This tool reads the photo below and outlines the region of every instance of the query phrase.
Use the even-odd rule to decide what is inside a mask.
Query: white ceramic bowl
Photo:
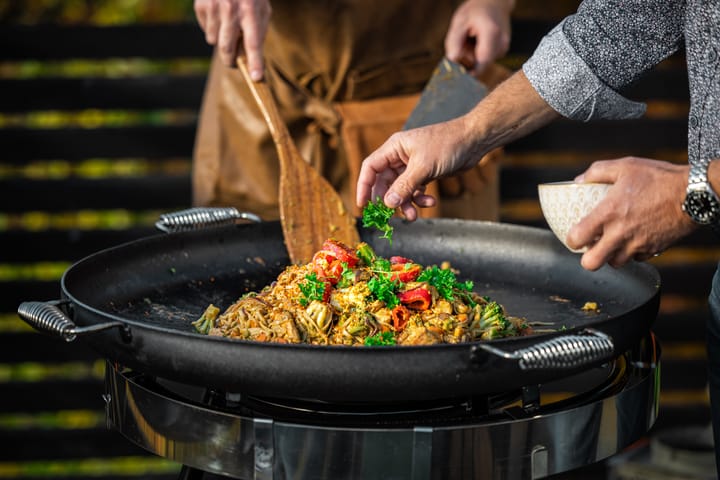
[[[561,242],[570,250],[577,253],[585,252],[587,248],[575,250],[567,246],[566,241],[569,230],[589,213],[605,196],[611,184],[593,183],[576,183],[571,181],[538,184],[538,192],[540,204],[544,216],[549,226]]]

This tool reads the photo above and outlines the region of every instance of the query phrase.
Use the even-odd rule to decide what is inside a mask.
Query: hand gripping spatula
[[[444,58],[438,64],[421,94],[417,104],[402,129],[407,130],[432,124],[447,121],[465,114],[471,110],[477,103],[487,95],[488,91],[487,87],[470,74],[462,65]]]

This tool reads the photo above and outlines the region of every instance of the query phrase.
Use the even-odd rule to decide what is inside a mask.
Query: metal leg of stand
[[[179,475],[178,480],[202,480],[205,472],[187,466],[183,466]]]
[[[185,465],[183,465],[179,475],[178,480],[203,480],[207,472]],[[219,398],[222,398],[222,395],[211,389],[206,389],[203,398],[203,403],[209,406],[212,406],[217,403]]]

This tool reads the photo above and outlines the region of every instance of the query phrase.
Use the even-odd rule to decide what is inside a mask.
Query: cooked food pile
[[[530,334],[532,329],[524,319],[509,316],[500,304],[475,292],[471,281],[460,282],[448,265],[426,267],[400,256],[380,258],[367,243],[359,243],[355,249],[329,238],[308,264],[288,266],[272,284],[260,291],[246,294],[221,314],[217,307],[211,304],[193,325],[201,333],[253,341],[331,345],[414,345],[464,342]]]

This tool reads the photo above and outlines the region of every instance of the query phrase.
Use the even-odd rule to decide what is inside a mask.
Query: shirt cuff
[[[645,103],[632,101],[622,96],[603,82],[576,53],[562,29],[564,20],[545,36],[533,54],[524,64],[522,70],[536,91],[552,108],[565,117],[575,120],[587,121],[597,119],[625,119],[638,118],[645,113],[646,107]]]

